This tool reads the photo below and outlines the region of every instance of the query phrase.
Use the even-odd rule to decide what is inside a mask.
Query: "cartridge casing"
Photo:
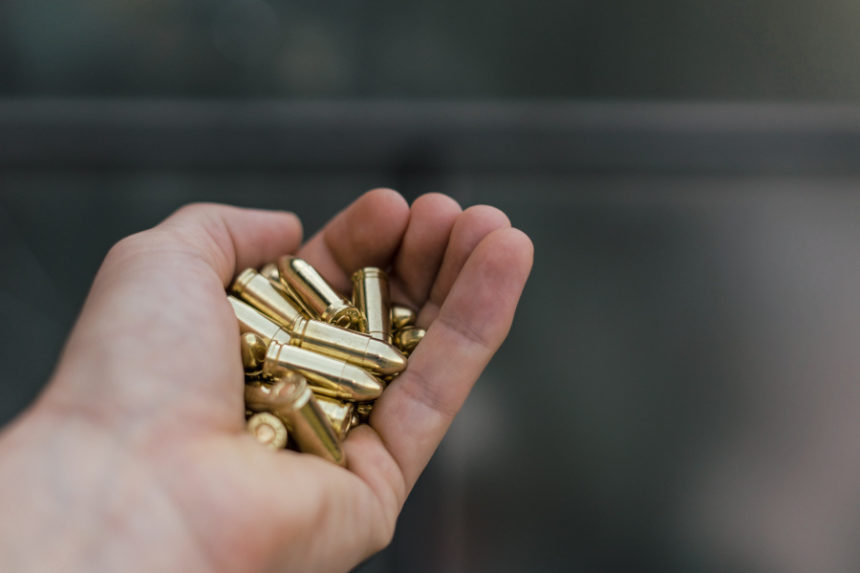
[[[320,408],[325,414],[331,423],[333,428],[339,439],[344,440],[352,426],[353,419],[355,415],[353,403],[344,402],[326,396],[318,395],[315,397]]]
[[[291,330],[296,322],[305,318],[302,310],[285,297],[283,288],[279,289],[268,279],[253,269],[249,268],[243,271],[236,277],[231,286],[232,294],[272,319],[285,329]]]
[[[270,281],[274,288],[280,292],[282,296],[283,296],[289,300],[297,307],[301,309],[304,315],[309,317],[313,315],[303,304],[289,293],[285,287],[281,284],[276,263],[268,263],[260,268],[259,273]]]
[[[265,341],[258,335],[252,332],[245,332],[240,337],[240,348],[245,375],[249,377],[258,377],[262,375],[262,370],[267,348]]]
[[[373,408],[373,402],[364,402],[356,404],[355,408],[355,412],[357,416],[361,422],[366,422],[369,418]]]
[[[317,320],[307,319],[300,310],[282,296],[266,278],[252,269],[246,269],[235,280],[232,287],[233,292],[290,333],[290,344],[358,365],[381,375],[387,375],[402,371],[406,365],[406,357],[391,345],[367,335],[349,330]],[[262,324],[260,317],[255,317],[256,322]]]
[[[288,255],[280,258],[278,262],[278,270],[281,283],[291,295],[300,300],[312,312],[313,316],[323,321],[347,328],[362,330],[363,318],[360,312],[343,297],[334,290],[312,266],[302,259]]]
[[[285,448],[288,440],[288,431],[283,421],[275,415],[269,412],[257,412],[249,417],[246,423],[246,428],[249,433],[256,438],[258,442],[270,449],[276,450]]]
[[[361,312],[365,319],[365,332],[372,337],[387,343],[391,343],[391,322],[389,292],[388,278],[385,272],[375,267],[366,267],[354,272],[351,278],[353,286],[353,304]]]
[[[255,334],[261,338],[267,346],[273,341],[289,345],[290,339],[289,333],[267,317],[246,303],[228,294],[227,298],[233,308],[235,314],[239,323],[240,334],[251,333]]]
[[[391,329],[398,330],[408,326],[414,325],[417,319],[416,312],[407,306],[398,304],[392,304],[390,312],[391,316]]]
[[[382,393],[384,386],[380,380],[368,372],[354,365],[301,348],[275,342],[269,345],[263,364],[263,375],[270,378],[279,378],[285,371],[294,370],[304,375],[317,393],[348,401],[363,401],[374,400]]]
[[[398,373],[405,369],[407,364],[406,356],[394,346],[365,334],[349,330],[317,320],[305,320],[292,332],[291,344],[351,363],[381,375],[388,375]]]
[[[422,340],[426,333],[425,329],[413,326],[409,326],[395,332],[394,339],[395,345],[408,356],[408,355],[412,353],[417,345]]]
[[[331,424],[314,397],[304,377],[294,371],[282,371],[280,377],[271,384],[259,383],[245,385],[245,403],[248,408],[257,411],[270,411],[286,423],[292,438],[300,451],[317,455],[340,465],[346,465],[346,457],[339,440]]]

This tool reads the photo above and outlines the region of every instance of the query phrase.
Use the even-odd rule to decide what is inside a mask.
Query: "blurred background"
[[[357,568],[359,572],[572,571],[860,571],[860,394],[856,345],[860,337],[860,106],[860,4],[846,0],[715,2],[696,0],[529,2],[289,2],[256,0],[84,1],[6,0],[0,6],[0,271],[1,364],[0,421],[9,421],[33,399],[53,368],[43,349],[58,353],[102,257],[117,239],[156,223],[185,202],[202,200],[295,210],[309,234],[364,190],[392,186],[411,199],[430,190],[449,193],[464,206],[488,202],[505,210],[536,242],[536,263],[509,338],[484,375],[405,506],[392,546]]]

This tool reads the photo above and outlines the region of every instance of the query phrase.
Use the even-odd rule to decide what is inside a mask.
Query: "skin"
[[[108,252],[53,376],[40,398],[0,434],[0,567],[5,571],[346,571],[390,542],[403,503],[486,364],[506,337],[534,256],[531,241],[498,210],[483,205],[462,211],[453,199],[437,194],[423,195],[410,206],[394,191],[379,188],[358,198],[302,246],[302,226],[294,214],[203,204],[184,207],[156,227],[123,239]],[[245,433],[238,326],[223,291],[237,272],[294,252],[314,265],[336,288],[348,293],[350,272],[362,266],[391,266],[393,299],[419,309],[419,324],[429,330],[404,371],[378,401],[369,423],[353,430],[344,444],[350,465],[346,470],[307,454],[267,451]]]

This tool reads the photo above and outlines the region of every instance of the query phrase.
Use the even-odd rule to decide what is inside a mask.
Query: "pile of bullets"
[[[416,313],[406,306],[391,304],[386,272],[374,267],[361,268],[352,275],[353,294],[351,302],[335,291],[310,264],[297,257],[285,256],[259,270],[247,269],[239,274],[230,287],[228,297],[239,323],[241,352],[245,375],[245,405],[248,431],[260,442],[273,449],[290,448],[320,456],[341,465],[347,463],[341,443],[353,427],[367,421],[375,401],[390,381],[406,368],[408,356],[424,336],[424,330],[415,326]]]

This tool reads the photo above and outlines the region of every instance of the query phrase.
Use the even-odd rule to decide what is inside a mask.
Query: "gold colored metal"
[[[349,401],[365,401],[377,399],[384,389],[382,381],[363,369],[351,364],[301,348],[287,344],[273,343],[268,347],[263,366],[263,374],[268,377],[277,378],[283,375],[284,371],[295,370],[304,375],[317,393]]]
[[[342,327],[362,330],[363,318],[360,312],[343,297],[335,291],[311,265],[299,258],[287,255],[280,258],[278,262],[278,270],[281,283],[296,299],[301,300],[306,307],[312,311],[312,316],[320,319],[325,322],[335,324]]]
[[[255,334],[261,338],[267,347],[273,341],[285,344],[289,344],[291,336],[276,323],[244,302],[228,294],[227,298],[233,308],[239,324],[241,334],[250,333]]]
[[[390,344],[367,335],[349,330],[317,320],[306,318],[299,309],[283,297],[264,276],[251,269],[246,269],[236,279],[231,287],[234,293],[266,315],[290,333],[290,344],[348,362],[382,375],[387,375],[402,371],[406,366],[406,357]]]
[[[354,416],[354,409],[355,405],[352,403],[347,403],[325,396],[317,395],[315,397],[321,409],[326,415],[331,423],[339,439],[344,440],[352,426],[352,419]]]
[[[315,316],[313,312],[304,305],[302,301],[293,296],[284,286],[281,282],[276,263],[268,263],[261,268],[259,273],[270,281],[273,286],[287,299],[297,307],[301,309],[302,313],[307,317],[311,317]]]
[[[268,263],[261,267],[259,273],[275,283],[280,284],[280,280],[278,271],[276,263]]]
[[[388,278],[385,272],[375,267],[366,267],[354,272],[351,278],[353,286],[353,303],[363,315],[365,319],[365,332],[372,337],[390,344],[391,340],[391,322]]]
[[[391,328],[395,330],[399,330],[409,326],[414,325],[417,319],[417,315],[415,311],[405,305],[393,304],[390,311],[391,317]]]
[[[285,297],[285,289],[279,288],[267,278],[253,269],[249,268],[241,272],[232,283],[231,288],[232,294],[250,305],[276,322],[285,329],[292,330],[296,322],[306,319],[301,309],[290,300]]]
[[[346,464],[346,457],[339,440],[331,424],[314,397],[304,377],[296,372],[284,370],[273,384],[259,383],[245,385],[245,402],[247,407],[253,410],[272,412],[286,423],[292,437],[300,451],[322,457],[342,466]]]
[[[412,352],[425,335],[426,333],[425,329],[413,326],[412,326],[396,331],[394,338],[395,345],[401,349],[407,356],[412,353]]]
[[[366,402],[357,404],[356,403],[355,412],[361,422],[366,422],[369,418],[373,408],[373,402]]]
[[[359,417],[357,413],[353,413],[353,414],[350,420],[350,424],[349,428],[350,430],[362,424],[361,418]]]
[[[263,338],[252,332],[245,332],[240,337],[240,346],[243,365],[246,376],[255,377],[261,375],[266,352],[267,346]]]
[[[365,334],[349,330],[316,320],[306,320],[293,331],[292,344],[347,362],[381,375],[397,374],[407,367],[407,357],[394,346]]]
[[[285,448],[288,440],[288,432],[284,422],[275,415],[268,412],[259,412],[251,416],[246,423],[246,428],[249,433],[256,438],[258,442],[270,449],[276,450]]]

